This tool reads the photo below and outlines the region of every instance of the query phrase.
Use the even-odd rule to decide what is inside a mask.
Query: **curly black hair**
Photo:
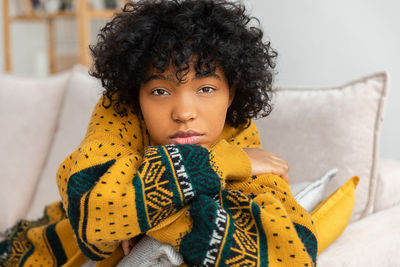
[[[259,19],[247,15],[245,5],[226,0],[140,0],[127,3],[118,14],[99,31],[97,44],[89,46],[93,59],[93,65],[88,74],[100,79],[105,90],[103,93],[109,101],[108,106],[103,102],[103,106],[107,108],[114,103],[114,110],[124,117],[127,111],[121,104],[126,104],[134,110],[140,113],[139,96],[140,85],[146,80],[149,69],[154,68],[163,73],[171,63],[176,67],[176,76],[179,82],[187,74],[191,60],[195,58],[194,68],[197,74],[213,73],[217,65],[221,67],[227,79],[229,87],[235,89],[235,97],[227,112],[226,121],[236,128],[241,124],[249,123],[249,119],[268,116],[272,109],[271,102],[276,53],[270,46],[270,42],[263,42],[263,32],[259,27],[250,25],[253,20],[259,26]]]

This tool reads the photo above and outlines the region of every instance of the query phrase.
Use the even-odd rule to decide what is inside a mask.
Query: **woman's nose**
[[[190,98],[191,97],[181,97],[177,98],[174,104],[174,107],[171,115],[173,120],[179,122],[186,122],[195,119],[197,115],[196,113],[196,109],[195,104]]]

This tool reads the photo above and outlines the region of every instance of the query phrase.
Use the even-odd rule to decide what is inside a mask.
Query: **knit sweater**
[[[58,220],[23,230],[32,245],[29,252],[21,255],[20,266],[44,261],[43,255],[48,255],[54,265],[79,266],[84,258],[81,253],[104,266],[114,266],[123,256],[120,247],[120,242],[144,233],[161,242],[170,244],[183,255],[187,265],[222,266],[314,266],[316,262],[317,244],[315,228],[310,216],[295,200],[287,183],[278,176],[270,173],[251,177],[251,165],[243,147],[260,147],[259,135],[253,122],[247,127],[234,128],[226,124],[220,137],[210,149],[194,145],[172,145],[156,146],[152,144],[143,119],[127,107],[128,115],[122,117],[114,111],[113,107],[103,108],[101,97],[94,109],[85,137],[77,149],[62,162],[57,173],[57,182],[62,200],[58,205],[66,211]],[[49,236],[54,242],[41,240],[49,231],[51,226],[54,231]]]

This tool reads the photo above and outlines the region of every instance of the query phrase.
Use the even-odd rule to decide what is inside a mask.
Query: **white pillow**
[[[383,109],[387,93],[387,73],[376,73],[340,86],[323,88],[312,88],[278,89],[276,95],[273,99],[274,108],[268,117],[255,121],[260,133],[262,144],[264,148],[277,154],[288,162],[293,183],[305,181],[310,177],[316,177],[332,166],[336,166],[340,170],[335,178],[328,185],[324,196],[328,196],[353,176],[359,176],[360,180],[356,192],[354,208],[351,221],[355,221],[362,217],[372,213],[376,189],[380,131],[383,118]]]
[[[41,172],[48,154],[55,130],[60,108],[66,85],[70,72],[65,72],[48,78],[27,78],[10,75],[0,75],[0,125],[2,125],[0,143],[0,194],[2,201],[0,201],[0,233],[10,227],[17,221],[25,217],[34,193]]]
[[[172,245],[165,243],[160,242],[156,240],[149,236],[146,235],[140,239],[140,240],[132,249],[130,253],[126,256],[118,263],[117,267],[133,267],[131,266],[140,267],[170,267],[179,266],[184,263],[183,257]]]
[[[290,187],[294,196],[296,200],[307,212],[311,212],[324,198],[325,189],[329,181],[337,174],[338,170],[339,169],[335,168],[330,170],[320,177],[312,181],[308,182],[303,182],[295,184],[291,184]]]

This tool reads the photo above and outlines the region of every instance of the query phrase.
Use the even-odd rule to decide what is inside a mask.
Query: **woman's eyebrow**
[[[220,76],[215,73],[207,73],[201,74],[199,73],[191,80],[206,78],[210,77],[215,78],[219,80],[221,80]]]
[[[161,74],[152,74],[144,79],[144,83],[150,82],[152,80],[162,80],[173,81],[176,79],[170,75],[166,76],[165,76]],[[219,80],[221,80],[220,76],[215,73],[204,73],[202,74],[198,73],[192,80],[200,79],[204,78],[208,78],[210,77],[215,78]]]

